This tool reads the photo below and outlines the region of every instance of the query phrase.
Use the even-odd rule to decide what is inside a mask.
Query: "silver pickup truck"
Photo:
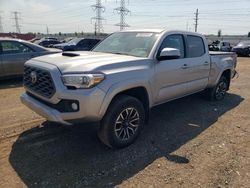
[[[150,109],[154,106],[204,90],[210,100],[222,100],[229,88],[231,79],[235,76],[236,57],[234,53],[217,52],[209,53],[206,39],[201,35],[196,33],[181,31],[149,30],[135,30],[114,33],[105,39],[90,52],[67,52],[49,55],[32,59],[25,63],[24,74],[24,85],[26,92],[21,95],[21,100],[25,105],[50,121],[70,125],[76,122],[91,121],[100,121],[100,129],[98,135],[102,142],[113,148],[120,148],[129,145],[136,139],[147,119]]]

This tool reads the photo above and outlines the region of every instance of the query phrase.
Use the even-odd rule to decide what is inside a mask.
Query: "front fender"
[[[149,103],[149,107],[153,106],[152,105],[152,94],[150,89],[150,85],[148,81],[145,81],[145,78],[136,78],[138,79],[132,78],[134,79],[125,80],[117,82],[110,87],[107,92],[105,96],[102,104],[100,110],[99,114],[102,118],[103,117],[111,102],[114,97],[118,94],[122,92],[133,88],[140,87],[144,87],[146,90],[148,94]]]

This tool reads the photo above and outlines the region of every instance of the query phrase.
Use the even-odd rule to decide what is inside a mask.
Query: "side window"
[[[98,40],[94,40],[96,39],[92,40],[91,41],[91,45],[93,46],[97,44],[98,42]]]
[[[1,42],[2,46],[2,53],[5,54],[23,53],[33,52],[33,50],[26,46],[20,43],[11,41],[3,41]]]
[[[83,39],[85,40],[80,41],[78,45],[81,47],[88,47],[89,45],[89,40],[87,39]]]
[[[95,44],[95,40],[94,39],[90,39],[89,46],[91,49]]]
[[[205,54],[205,46],[202,38],[201,37],[188,35],[187,38],[188,55],[188,57],[192,58],[196,57],[200,57]]]
[[[160,51],[161,53],[162,49],[167,48],[175,48],[180,50],[181,56],[180,58],[184,58],[185,57],[185,53],[184,40],[182,35],[178,34],[173,34],[175,35],[170,35],[165,38],[162,43],[158,52],[158,55],[160,55]]]

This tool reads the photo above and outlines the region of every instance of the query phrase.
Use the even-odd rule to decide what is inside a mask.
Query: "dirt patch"
[[[110,150],[98,141],[96,136],[97,124],[89,124],[70,126],[62,126],[46,122],[21,104],[18,97],[23,90],[20,86],[14,87],[2,86],[0,90],[1,110],[0,108],[1,120],[0,132],[3,137],[0,141],[0,172],[1,176],[0,187],[115,187],[240,187],[250,187],[250,118],[249,114],[250,106],[250,58],[239,58],[238,66],[239,78],[232,81],[231,89],[223,102],[209,102],[204,100],[197,94],[159,106],[152,110],[149,124],[145,126],[139,138],[135,144],[121,150]],[[12,130],[16,130],[14,135]]]

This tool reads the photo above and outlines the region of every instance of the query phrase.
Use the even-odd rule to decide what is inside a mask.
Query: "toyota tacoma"
[[[147,119],[151,108],[160,104],[198,92],[204,91],[210,100],[222,100],[230,86],[230,81],[235,76],[236,58],[235,52],[209,52],[207,42],[204,36],[196,33],[183,31],[151,30],[134,30],[113,33],[96,46],[92,51],[72,52],[66,52],[38,57],[25,62],[24,75],[24,86],[26,90],[21,96],[21,101],[32,110],[44,117],[49,121],[57,122],[62,124],[71,125],[77,122],[100,121],[100,128],[98,134],[101,141],[111,148],[121,148],[127,146],[135,141]]]

